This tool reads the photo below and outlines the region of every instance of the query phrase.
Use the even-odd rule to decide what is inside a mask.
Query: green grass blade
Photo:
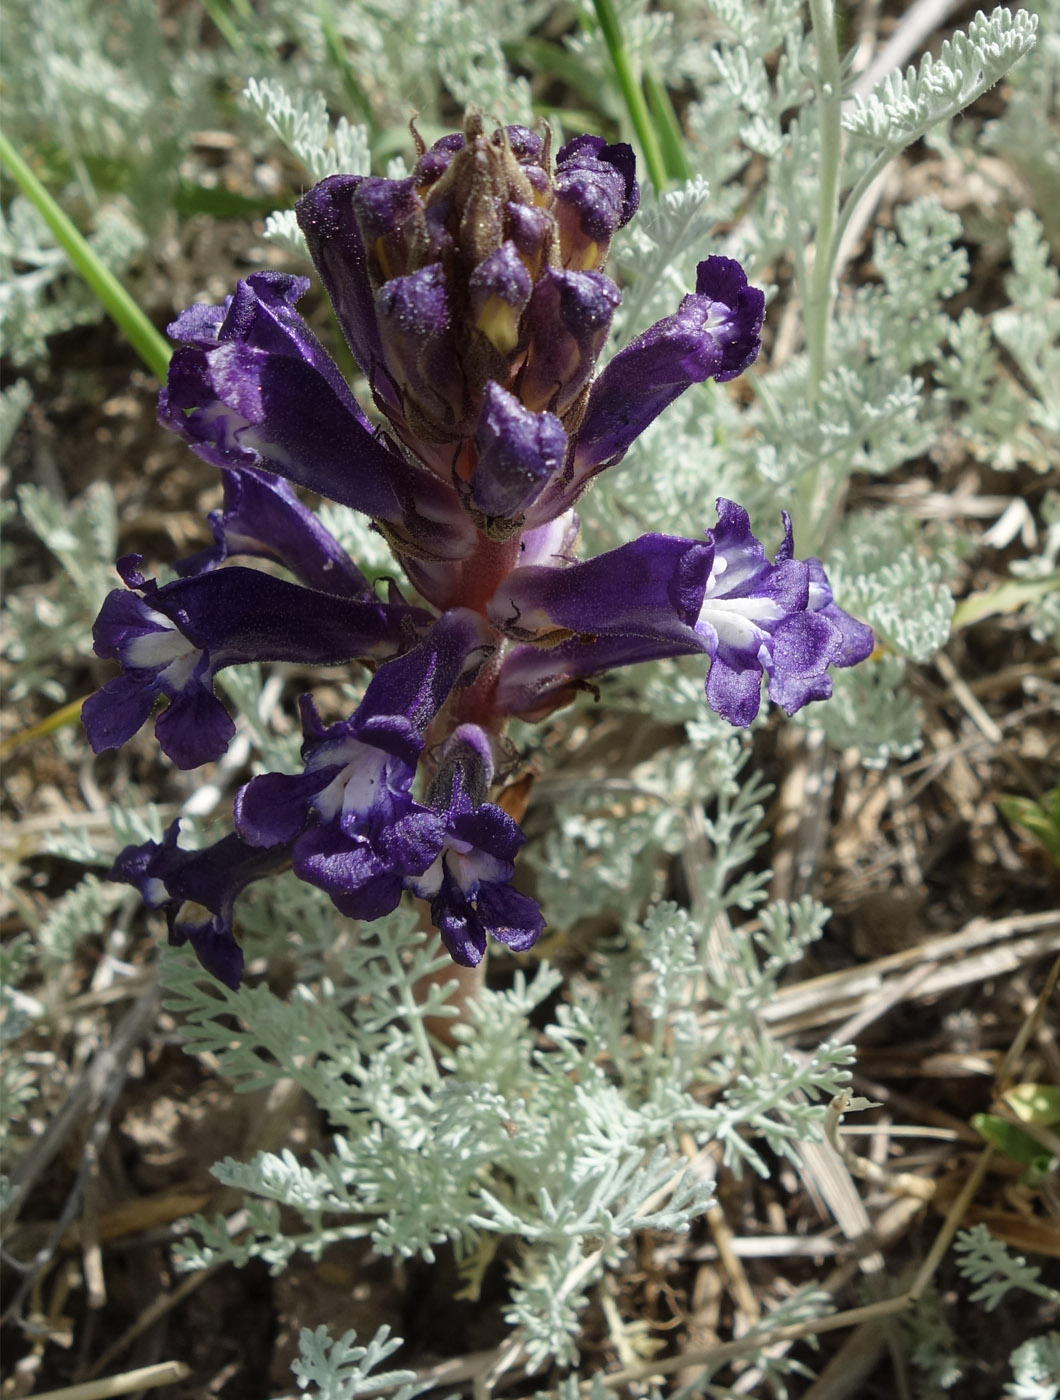
[[[631,60],[611,0],[593,0],[594,7],[612,62],[617,80],[646,163],[649,176],[657,191],[663,191],[668,184],[667,171],[657,133],[651,119],[643,93],[635,78]]]
[[[685,150],[683,133],[668,92],[652,71],[647,69],[644,75],[644,88],[648,104],[659,139],[667,173],[673,179],[684,182],[692,178],[693,172]]]
[[[35,206],[65,252],[72,266],[84,280],[105,310],[154,376],[164,383],[171,354],[170,346],[115,276],[100,260],[96,253],[1,131],[0,134],[0,163],[6,166],[22,192]]]
[[[346,95],[371,134],[377,133],[377,126],[370,102],[359,82],[347,54],[344,41],[338,27],[331,0],[319,0],[318,9],[325,44],[330,58],[337,67]]]

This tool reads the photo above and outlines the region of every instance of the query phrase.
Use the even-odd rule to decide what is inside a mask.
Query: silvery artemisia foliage
[[[257,945],[296,947],[301,981],[285,1006],[262,987],[203,989],[193,966],[172,953],[165,959],[170,1008],[183,1016],[191,1050],[216,1053],[224,1073],[246,1090],[290,1077],[305,1088],[333,1126],[330,1148],[305,1161],[288,1152],[217,1164],[216,1177],[245,1191],[249,1229],[231,1240],[223,1220],[194,1222],[199,1242],[185,1246],[188,1266],[261,1257],[278,1272],[297,1250],[316,1256],[334,1240],[366,1237],[383,1254],[431,1256],[444,1240],[454,1243],[470,1283],[496,1235],[522,1241],[512,1281],[509,1317],[534,1359],[573,1360],[578,1316],[595,1281],[622,1258],[635,1232],[644,1228],[680,1229],[709,1203],[712,1182],[684,1169],[676,1135],[720,1142],[730,1164],[767,1171],[755,1147],[758,1136],[783,1155],[816,1126],[821,1109],[787,1097],[796,1088],[828,1097],[842,1084],[849,1052],[831,1045],[798,1062],[761,1034],[753,1010],[821,926],[817,908],[763,909],[761,963],[750,942],[739,959],[750,981],[731,965],[708,973],[696,1004],[686,991],[709,964],[710,925],[726,901],[706,903],[696,916],[665,905],[601,953],[593,982],[575,981],[542,1034],[531,1017],[556,987],[557,973],[544,964],[503,992],[486,992],[439,1070],[421,1028],[440,998],[418,1006],[409,990],[431,959],[407,910],[395,911],[369,944],[337,933],[314,892],[291,881],[259,887],[247,903]],[[648,990],[635,1025],[630,1010],[633,984]],[[588,1271],[580,1267],[588,1250],[607,1246]],[[758,806],[742,816],[745,830],[761,819]]]
[[[112,877],[138,887],[149,907],[166,909],[172,943],[190,942],[206,968],[238,986],[243,958],[233,934],[233,903],[248,885],[289,867],[352,918],[372,921],[392,912],[406,891],[420,898],[455,961],[474,966],[491,938],[525,952],[545,927],[538,905],[511,883],[524,834],[495,798],[505,779],[507,723],[545,719],[612,669],[678,655],[705,659],[707,704],[735,727],[752,723],[763,692],[790,714],[832,693],[829,667],[850,668],[872,651],[872,631],[837,607],[820,561],[796,559],[789,518],[772,560],[754,536],[745,510],[723,497],[701,538],[651,532],[590,558],[578,559],[576,505],[595,476],[616,465],[639,435],[694,383],[734,380],[757,356],[764,298],[733,259],[707,256],[676,308],[595,369],[621,294],[602,269],[614,234],[635,215],[639,200],[632,148],[583,135],[551,153],[551,138],[514,125],[488,133],[472,108],[461,132],[424,145],[408,178],[332,174],[300,199],[297,219],[386,431],[372,426],[335,365],[294,308],[308,280],[266,271],[249,276],[223,306],[193,305],[168,329],[178,343],[160,401],[160,421],[224,474],[224,507],[210,517],[215,544],[177,565],[178,578],[160,585],[129,555],[117,564],[125,585],[107,596],[94,628],[95,651],[122,669],[83,705],[82,718],[94,751],[118,748],[152,717],[159,746],[180,769],[193,769],[226,753],[236,725],[214,688],[221,670],[255,661],[321,666],[364,661],[374,673],[355,711],[330,723],[302,696],[303,771],[258,774],[236,794],[233,834],[197,853],[180,847],[177,832],[121,853]],[[303,486],[371,518],[420,598],[409,602],[392,578],[379,592],[291,489]],[[231,561],[261,558],[281,567],[291,580]]]
[[[1015,272],[1005,280],[1011,306],[983,319],[968,309],[956,320],[946,307],[968,277],[960,218],[929,198],[895,210],[893,230],[879,229],[872,239],[872,279],[839,294],[823,381],[812,392],[803,353],[755,368],[753,402],[739,404],[710,385],[696,386],[640,438],[583,506],[583,530],[593,543],[621,540],[635,521],[651,520],[671,529],[715,485],[757,515],[780,487],[797,518],[826,531],[818,542],[841,604],[857,615],[866,595],[888,620],[871,660],[837,676],[833,701],[804,716],[840,746],[855,745],[874,764],[915,750],[920,740],[916,704],[902,683],[907,662],[943,641],[953,608],[938,546],[930,528],[884,559],[859,558],[858,540],[877,541],[874,515],[848,517],[841,534],[813,514],[814,487],[824,474],[838,497],[852,472],[885,473],[929,451],[940,438],[964,437],[974,454],[996,467],[1028,462],[1043,468],[1057,456],[1055,292],[1047,247],[1029,210],[1017,216],[1010,234]],[[618,325],[628,307],[654,306],[710,234],[698,221],[703,210],[724,210],[733,222],[725,251],[743,260],[752,278],[813,242],[820,157],[813,107],[813,40],[784,5],[729,0],[713,5],[700,48],[709,76],[690,113],[697,180],[646,204],[642,217],[616,237],[615,256],[627,285]],[[848,110],[840,205],[925,126],[947,121],[960,103],[991,86],[1020,55],[1016,75],[1056,69],[1048,36],[1033,50],[1035,15],[997,9],[908,76],[895,76]],[[766,174],[750,191],[732,178],[753,156],[766,162]],[[1060,132],[1045,125],[1034,141],[1051,152]],[[1021,365],[1018,381],[1002,367],[1006,351]],[[838,548],[859,563],[839,570]],[[920,376],[929,364],[935,381],[928,388]]]

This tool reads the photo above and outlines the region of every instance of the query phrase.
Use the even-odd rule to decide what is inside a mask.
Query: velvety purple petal
[[[485,790],[472,810],[463,812],[457,811],[450,819],[453,833],[462,841],[508,865],[507,874],[511,874],[511,863],[526,839],[517,822],[500,807],[484,800]]]
[[[560,185],[562,176],[579,168],[591,169],[596,165],[608,167],[618,175],[622,183],[623,196],[617,227],[623,227],[633,217],[639,206],[639,190],[636,179],[636,161],[633,149],[628,143],[608,144],[604,138],[589,134],[584,134],[573,138],[558,151],[556,158],[556,184]]]
[[[168,706],[159,716],[155,724],[155,735],[164,753],[181,769],[191,769],[220,758],[226,750],[235,732],[235,725],[221,701],[199,683],[193,682],[173,696]]]
[[[120,747],[140,729],[150,716],[159,693],[158,687],[151,680],[135,675],[120,675],[107,682],[103,687],[85,700],[82,706],[81,717],[90,745],[95,753]]]
[[[539,164],[544,150],[544,141],[539,133],[519,124],[509,124],[504,128],[512,152],[522,164]]]
[[[469,897],[446,868],[437,894],[431,901],[432,917],[447,949],[456,963],[466,966],[476,966],[484,955],[488,936],[494,937],[515,951],[524,951],[537,940],[545,927],[543,918],[535,901],[498,882],[481,882],[474,897]]]
[[[485,387],[476,439],[478,457],[470,479],[470,498],[476,509],[489,517],[512,517],[533,500],[547,481],[562,468],[567,444],[566,434],[558,418],[549,413],[535,413],[523,407],[512,394],[490,380]]]
[[[446,948],[456,964],[470,967],[477,966],[486,951],[486,933],[473,908],[457,888],[455,894],[449,895],[444,883],[441,891],[431,902],[432,918]]]
[[[851,666],[867,658],[873,650],[874,640],[871,628],[850,616],[834,603],[831,590],[823,566],[818,559],[806,560],[810,582],[808,607],[828,619],[838,631],[840,636],[838,651],[833,663],[842,668]]]
[[[787,618],[775,629],[772,646],[772,671],[769,688],[769,698],[791,715],[809,701],[828,698],[833,688],[826,668],[838,660],[841,643],[839,631],[824,617],[814,612],[802,612]]]
[[[446,824],[437,814],[416,805],[399,820],[381,830],[374,841],[376,850],[389,869],[408,875],[417,875],[425,871],[437,857],[444,841]]]
[[[341,765],[336,764],[296,775],[269,773],[253,778],[237,792],[234,805],[234,815],[237,832],[253,846],[270,846],[295,840],[305,828],[310,801],[341,772]]]
[[[170,874],[164,874],[165,882],[173,898],[201,903],[210,910],[221,913],[230,907],[236,895],[254,881],[285,868],[291,863],[289,847],[273,847],[267,850],[251,846],[234,833],[199,851],[178,853],[184,857]]]
[[[151,909],[158,909],[170,899],[162,875],[176,866],[170,864],[176,857],[177,863],[186,858],[188,853],[176,851],[179,822],[173,822],[164,834],[162,843],[151,841],[138,845],[127,846],[120,852],[104,878],[112,882],[129,884],[138,890],[146,906]]]
[[[165,632],[168,627],[166,619],[160,617],[138,593],[124,589],[115,589],[108,594],[93,625],[93,648],[97,656],[106,659],[121,659],[128,644],[135,639],[153,632]]]
[[[220,330],[228,310],[228,305],[220,306],[200,303],[196,303],[180,313],[177,318],[166,326],[166,333],[172,340],[205,348],[211,347],[217,343]]]
[[[709,706],[735,726],[749,726],[759,712],[761,697],[762,668],[754,664],[734,665],[719,655],[712,660],[706,683],[706,696]],[[739,663],[745,659],[736,654],[734,660]]]
[[[191,916],[181,917],[181,911],[170,909],[167,913],[170,945],[178,948],[189,942],[203,969],[234,991],[240,986],[244,964],[244,955],[226,921],[216,916],[206,918]]]
[[[230,557],[241,555],[271,559],[286,568],[310,588],[366,601],[374,598],[369,583],[314,513],[300,502],[289,485],[280,478],[252,469],[223,470],[224,504],[222,511],[211,513],[210,520],[216,541],[215,546],[177,564],[177,571],[184,577],[217,567]]]
[[[370,682],[357,712],[359,724],[380,715],[403,715],[423,734],[457,682],[471,676],[494,647],[490,628],[482,617],[468,609],[450,609],[438,620],[420,643],[404,655],[380,667]]]
[[[535,411],[547,410],[561,417],[576,400],[590,376],[605,341],[621,296],[614,282],[599,272],[561,272],[547,269],[538,280],[524,315],[524,325],[530,339],[527,359],[516,381],[515,392],[522,405]]]
[[[514,890],[509,886],[492,882],[484,882],[479,888],[476,904],[478,917],[486,933],[491,937],[505,944],[514,952],[524,952],[539,939],[545,927],[544,918],[535,900]]]
[[[593,269],[599,267],[606,257],[613,234],[631,218],[639,204],[639,191],[635,177],[635,156],[629,144],[608,145],[603,138],[586,135],[577,137],[562,148],[557,155],[555,181],[555,213],[559,224],[564,266],[577,269]]]
[[[343,914],[351,918],[373,920],[391,912],[399,902],[403,888],[402,874],[386,868],[365,838],[353,843],[333,827],[325,826],[308,832],[299,839],[294,849],[294,868],[299,878],[324,890]]]
[[[310,287],[309,279],[273,271],[260,271],[239,282],[220,332],[220,341],[236,341],[266,352],[276,358],[296,358],[317,372],[341,400],[348,401],[350,397],[348,386],[337,365],[294,306]]]
[[[374,290],[369,274],[363,240],[354,209],[354,195],[364,176],[335,175],[314,186],[296,205],[296,214],[346,340],[381,407],[394,411],[400,411],[400,396],[384,367],[384,357],[375,313]]]
[[[617,634],[688,640],[687,630],[698,617],[715,552],[709,545],[660,534],[650,534],[588,561],[559,568],[541,566],[516,568],[501,585],[488,609],[491,618],[512,636],[528,639],[562,630],[583,634]]]
[[[790,560],[771,568],[763,581],[762,593],[773,601],[785,612],[792,613],[801,611],[807,607],[809,592],[809,572],[804,561]]]
[[[720,557],[725,561],[726,589],[731,590],[739,579],[741,587],[750,575],[761,576],[767,571],[767,560],[761,544],[753,534],[747,511],[737,503],[720,497],[715,502],[719,522],[708,532]]]
[[[748,285],[746,275],[738,262],[721,256],[713,256],[698,264],[696,295],[708,299],[714,308],[712,318],[716,323],[714,333],[722,347],[722,362],[720,370],[713,376],[717,382],[725,382],[737,376],[756,359],[761,343],[760,332],[764,314],[765,299],[762,290]]]

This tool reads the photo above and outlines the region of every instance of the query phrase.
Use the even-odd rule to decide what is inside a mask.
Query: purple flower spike
[[[515,397],[491,380],[485,388],[476,441],[478,458],[470,479],[470,499],[476,510],[485,516],[512,519],[534,499],[546,483],[563,465],[568,438],[559,419],[550,413],[535,413],[523,407]]]
[[[165,909],[169,930],[169,943],[178,947],[189,941],[204,969],[232,989],[239,989],[244,958],[232,931],[233,901],[250,883],[283,870],[290,864],[290,848],[256,849],[233,834],[200,851],[183,851],[178,845],[179,820],[168,828],[161,844],[153,841],[123,849],[106,878],[135,886],[149,909]]]
[[[429,614],[406,605],[353,600],[311,591],[254,570],[233,566],[157,587],[138,572],[139,555],[123,561],[123,574],[133,591],[115,590],[106,599],[92,631],[96,654],[120,662],[124,671],[84,702],[82,719],[94,752],[121,746],[145,723],[159,695],[171,701],[156,723],[155,733],[164,752],[181,768],[192,768],[221,757],[234,733],[233,723],[212,689],[214,675],[225,667],[250,661],[285,661],[311,665],[333,665],[353,659],[376,659],[396,654],[430,619]]]
[[[712,257],[699,264],[696,293],[687,295],[675,314],[657,323],[613,357],[594,384],[576,442],[576,476],[580,483],[619,460],[637,436],[690,385],[712,379],[723,381],[735,377],[757,357],[764,306],[764,293],[749,285],[739,264],[727,258]]]
[[[235,811],[237,829],[246,841],[261,847],[293,842],[293,866],[300,878],[325,890],[342,914],[371,920],[391,911],[399,901],[406,876],[424,871],[436,857],[445,832],[438,816],[413,800],[410,791],[426,729],[456,685],[469,679],[483,659],[487,629],[481,618],[463,608],[445,613],[422,643],[404,656],[382,666],[372,680],[356,713],[350,719],[324,727],[309,696],[302,697],[305,770],[299,775],[268,774],[252,779],[237,795]]]
[[[250,468],[223,470],[224,510],[212,512],[208,518],[216,540],[213,546],[175,565],[178,573],[184,578],[216,568],[233,556],[247,556],[269,559],[285,567],[309,588],[366,601],[375,600],[370,585],[351,559],[320,522],[316,514],[302,504],[287,483],[267,473]]]
[[[626,142],[609,146],[603,138],[583,134],[566,144],[557,154],[555,182],[557,219],[559,224],[564,267],[577,270],[594,270],[605,262],[613,234],[631,219],[639,204],[639,190],[635,177],[635,158],[632,148]]]
[[[236,834],[199,854],[179,851],[176,835],[123,852],[114,870],[168,914],[173,941],[192,940],[203,963],[234,987],[242,961],[230,929],[233,897],[249,881],[286,862],[346,915],[371,920],[393,909],[406,890],[425,901],[455,961],[479,964],[491,939],[523,951],[545,927],[538,905],[511,885],[523,832],[490,796],[508,717],[541,720],[611,668],[684,655],[699,656],[709,703],[733,724],[748,725],[760,710],[762,689],[789,713],[831,692],[830,666],[852,666],[872,649],[872,633],[837,607],[820,561],[795,559],[790,524],[775,559],[767,559],[741,507],[720,499],[717,526],[699,539],[652,533],[589,560],[578,560],[577,498],[692,383],[731,380],[757,356],[764,298],[734,261],[715,256],[699,264],[694,292],[596,373],[621,293],[602,269],[614,236],[638,208],[633,150],[586,134],[552,154],[552,133],[500,126],[469,107],[461,129],[427,147],[413,126],[418,158],[408,179],[335,175],[299,200],[297,216],[341,327],[386,425],[368,416],[295,307],[309,282],[272,271],[249,275],[222,306],[193,305],[169,327],[177,340],[159,418],[223,473],[224,507],[210,516],[215,543],[177,566],[181,577],[161,588],[141,574],[137,555],[118,564],[126,586],[107,597],[94,630],[97,655],[119,661],[121,672],[83,705],[84,724],[96,752],[122,744],[152,716],[162,749],[185,769],[222,755],[234,723],[212,689],[217,671],[237,663],[277,661],[316,666],[368,660],[374,672],[355,714],[326,724],[308,694],[300,699],[304,738],[301,771],[255,775],[235,797]],[[295,492],[299,486],[368,515],[425,605],[408,606],[394,580],[379,594]],[[238,556],[268,560],[267,572],[232,565]]]
[[[526,839],[515,821],[499,807],[485,800],[494,774],[489,738],[480,727],[465,723],[452,733],[440,758],[439,771],[428,792],[428,800],[443,825],[443,843],[429,868],[410,874],[406,884],[418,896],[429,900],[433,919],[453,960],[467,967],[477,965],[485,953],[488,935],[520,953],[534,944],[544,930],[544,921],[536,901],[510,888],[515,855]]]

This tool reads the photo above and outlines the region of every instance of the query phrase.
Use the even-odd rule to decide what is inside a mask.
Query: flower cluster
[[[119,661],[122,673],[84,704],[84,724],[96,752],[123,744],[167,698],[154,730],[165,753],[183,769],[219,758],[235,729],[212,684],[220,668],[249,660],[371,665],[374,674],[354,715],[325,725],[309,697],[302,697],[304,770],[253,777],[235,797],[235,832],[203,852],[182,851],[175,835],[124,851],[112,872],[168,913],[172,941],[190,940],[204,966],[237,986],[243,961],[231,928],[234,896],[250,882],[284,867],[325,891],[344,915],[371,920],[393,909],[405,890],[422,899],[453,958],[473,966],[491,937],[521,951],[544,927],[536,903],[510,885],[523,832],[491,798],[508,718],[542,719],[606,670],[653,658],[705,654],[707,701],[736,726],[755,719],[764,676],[770,698],[790,713],[830,693],[829,665],[851,666],[871,651],[871,633],[836,607],[820,562],[795,560],[789,524],[777,558],[767,559],[739,505],[719,499],[718,522],[698,539],[654,534],[578,563],[577,498],[689,384],[737,376],[757,355],[764,300],[734,261],[712,256],[699,265],[695,292],[594,373],[621,293],[602,269],[613,234],[633,216],[639,200],[631,148],[582,135],[551,155],[550,136],[513,126],[488,133],[472,111],[462,130],[420,150],[408,179],[332,176],[304,195],[296,214],[347,341],[370,387],[375,413],[369,418],[295,307],[309,281],[275,272],[252,274],[222,306],[193,305],[168,329],[176,342],[159,419],[223,474],[224,506],[210,518],[215,544],[178,566],[178,578],[161,586],[141,574],[137,555],[118,563],[125,587],[108,596],[94,630],[96,653]],[[418,596],[410,602],[392,582],[380,596],[292,488],[303,487],[371,517]],[[268,560],[292,578],[228,562],[237,556]]]

